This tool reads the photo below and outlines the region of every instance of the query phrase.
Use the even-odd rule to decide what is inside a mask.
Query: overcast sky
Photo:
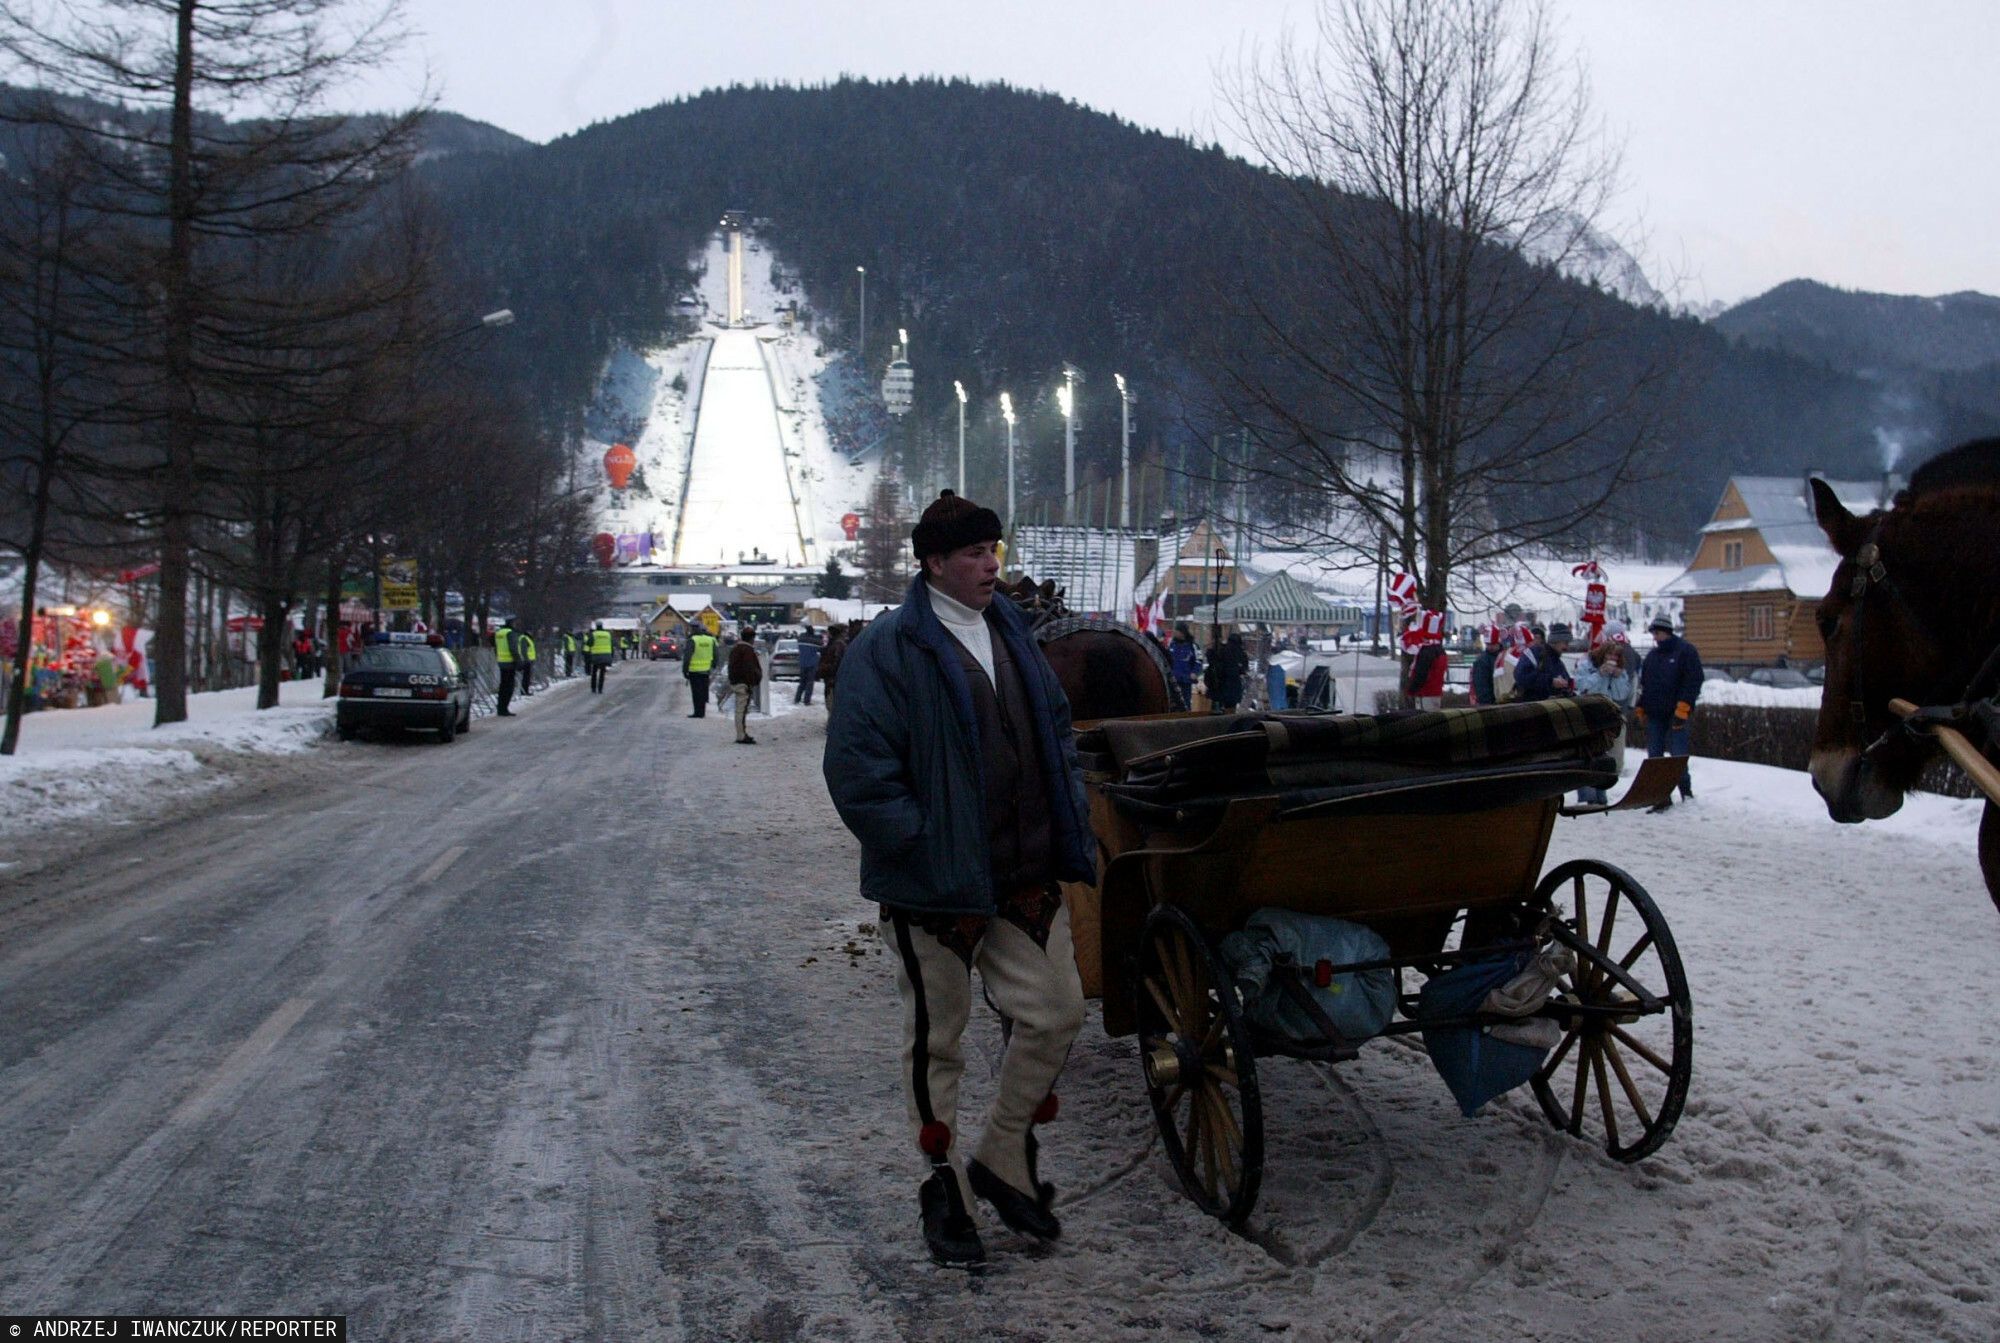
[[[1563,33],[1588,70],[1598,109],[1626,147],[1626,180],[1618,224],[1657,281],[1687,301],[1738,300],[1800,275],[1855,289],[1931,295],[1971,288],[2000,295],[2000,250],[1992,239],[2000,208],[2000,84],[1990,68],[2000,48],[2000,0],[1554,0]],[[745,82],[817,82],[840,76],[956,75],[1049,90],[1151,127],[1216,136],[1215,69],[1252,45],[1310,25],[1311,0],[470,0],[408,0],[408,16],[419,32],[406,67],[350,94],[349,100],[383,107],[410,96],[427,68],[444,106],[539,141],[709,87]]]

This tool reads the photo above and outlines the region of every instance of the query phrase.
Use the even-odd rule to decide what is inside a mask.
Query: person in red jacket
[[[1441,708],[1448,661],[1441,635],[1429,637],[1421,646],[1413,659],[1406,688],[1419,710],[1435,710]]]

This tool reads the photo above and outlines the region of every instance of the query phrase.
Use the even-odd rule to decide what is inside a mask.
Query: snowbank
[[[1740,682],[1709,681],[1703,685],[1700,697],[1702,704],[1718,705],[1819,709],[1822,697],[1822,688],[1818,686],[1783,689]]]

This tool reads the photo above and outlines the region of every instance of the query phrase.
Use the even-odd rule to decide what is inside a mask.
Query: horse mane
[[[1927,461],[1913,472],[1904,495],[1912,500],[1947,489],[1964,488],[2000,488],[2000,438],[1984,438],[1964,443]]]

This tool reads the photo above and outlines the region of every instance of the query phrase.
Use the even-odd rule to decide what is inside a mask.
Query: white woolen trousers
[[[1084,1001],[1073,952],[1067,904],[1056,913],[1045,949],[1004,917],[992,917],[972,959],[996,1008],[1013,1023],[995,1094],[974,1156],[1009,1185],[1033,1196],[1026,1156],[1026,1136],[1036,1110],[1054,1086],[1084,1018]],[[957,1114],[958,1089],[964,1066],[962,1040],[972,1001],[969,969],[954,951],[903,916],[893,916],[881,929],[897,966],[904,1024],[903,1085],[913,1135],[933,1119],[949,1127],[954,1137],[948,1155],[969,1209],[973,1204],[964,1169]]]

